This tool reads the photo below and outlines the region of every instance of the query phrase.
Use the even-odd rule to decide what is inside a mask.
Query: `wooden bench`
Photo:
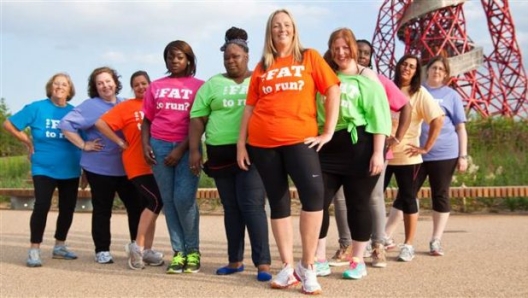
[[[474,199],[485,198],[501,198],[524,197],[528,197],[528,186],[486,186],[480,187],[450,187],[450,194],[451,198],[457,199],[476,198]],[[5,188],[0,190],[0,196],[6,196],[11,198],[11,209],[32,209],[34,201],[34,193],[32,188]],[[79,190],[76,211],[92,211],[91,196],[89,189]],[[200,188],[197,192],[197,199],[219,199],[219,194],[217,188]],[[387,202],[396,199],[398,188],[388,188],[385,193]],[[417,198],[419,199],[431,197],[431,190],[427,187],[422,187],[418,193]],[[296,188],[290,188],[290,195],[293,200],[299,198]],[[55,191],[55,196],[57,196],[57,191]]]

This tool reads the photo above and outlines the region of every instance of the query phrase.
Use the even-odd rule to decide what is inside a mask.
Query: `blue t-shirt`
[[[424,161],[430,161],[443,160],[457,158],[459,155],[459,145],[458,136],[456,130],[456,125],[467,121],[461,97],[458,93],[448,86],[443,86],[438,88],[434,88],[424,85],[424,86],[439,104],[445,113],[444,123],[440,133],[432,149],[426,154],[422,156]],[[429,129],[429,125],[424,121],[421,128],[420,143],[423,147],[427,139]]]
[[[61,119],[74,108],[69,103],[64,107],[59,107],[53,104],[50,99],[43,99],[27,105],[20,111],[9,118],[14,127],[21,131],[28,127],[30,128],[34,149],[34,153],[31,157],[31,167],[32,175],[44,175],[56,179],[68,179],[80,177],[80,161],[81,151],[65,138],[58,126]]]

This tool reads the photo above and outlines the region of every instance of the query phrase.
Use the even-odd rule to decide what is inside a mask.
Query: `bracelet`
[[[397,142],[395,143],[400,144],[400,140],[394,136],[393,139]]]
[[[458,157],[462,159],[467,159],[468,157],[468,155],[462,155]]]
[[[86,143],[84,141],[81,149],[83,151],[85,151],[85,147]]]

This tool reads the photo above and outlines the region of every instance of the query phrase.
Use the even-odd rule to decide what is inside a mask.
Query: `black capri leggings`
[[[148,174],[146,175],[138,176],[131,179],[132,182],[141,195],[141,205],[156,214],[159,214],[163,206],[159,189],[153,174]]]
[[[398,187],[397,197],[393,203],[393,207],[399,210],[402,210],[404,214],[413,214],[418,213],[418,208],[416,200],[417,193],[419,189],[417,184],[418,180],[417,179],[421,164],[416,164],[412,165],[388,165],[386,169],[385,177],[384,190],[388,185],[394,173]]]
[[[265,148],[248,146],[250,156],[252,161],[255,165],[262,179],[269,201],[272,219],[279,219],[291,216],[291,200],[288,181],[288,175],[291,177],[297,189],[302,207],[303,211],[313,212],[323,210],[323,197],[324,187],[320,164],[318,155],[314,148],[310,148],[303,143],[291,145],[270,148]]]
[[[458,157],[453,159],[432,161],[424,161],[418,173],[417,182],[417,191],[421,188],[427,177],[429,177],[429,183],[431,188],[432,198],[432,209],[437,212],[447,213],[451,211],[449,194],[449,190],[452,179],[458,161]]]

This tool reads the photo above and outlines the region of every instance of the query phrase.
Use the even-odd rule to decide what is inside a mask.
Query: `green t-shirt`
[[[209,145],[219,145],[236,144],[238,139],[241,119],[245,105],[248,87],[250,81],[250,77],[246,78],[241,84],[237,84],[234,80],[227,78],[222,74],[217,74],[204,83],[198,91],[190,113],[190,118],[205,117],[209,117],[205,129],[205,143]]]
[[[389,106],[386,94],[382,85],[364,76],[358,75],[345,75],[338,72],[338,77],[340,81],[341,98],[339,116],[335,131],[346,129],[351,133],[352,142],[355,144],[358,140],[356,127],[365,125],[367,133],[376,134],[390,135],[392,126]],[[319,131],[323,131],[325,120],[324,96],[318,93],[317,96],[317,115]]]

